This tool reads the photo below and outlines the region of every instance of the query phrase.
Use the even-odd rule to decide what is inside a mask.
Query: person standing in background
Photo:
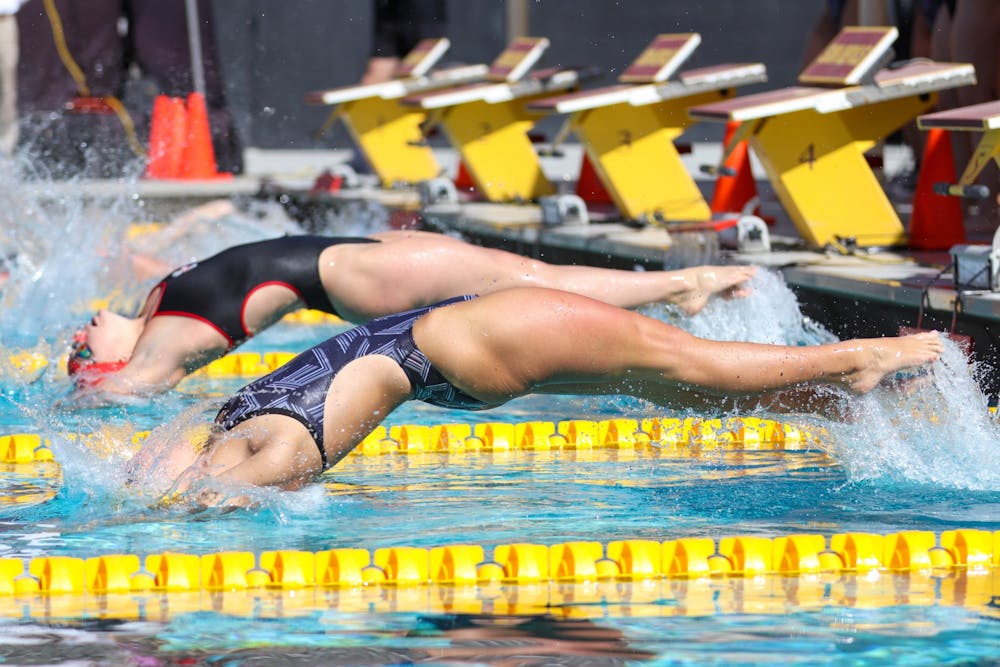
[[[445,36],[445,0],[375,0],[373,11],[373,28],[371,48],[365,71],[360,80],[361,85],[377,84],[392,79],[402,59],[421,39]],[[348,164],[356,173],[372,174],[371,167],[360,150],[354,149],[354,157]]]
[[[401,60],[421,39],[445,36],[446,12],[444,0],[376,0],[374,4],[374,27],[371,52],[361,84],[377,83],[391,79]]]
[[[126,62],[136,66],[141,73],[152,85],[156,94],[184,97],[195,90],[188,31],[188,19],[184,2],[177,0],[127,0],[125,4],[129,26],[125,57]],[[211,0],[198,0],[196,4],[199,24],[206,103],[216,159],[220,171],[238,173],[243,171],[242,145],[237,134],[234,120],[227,106],[222,65],[216,35],[216,23]]]
[[[19,145],[33,156],[27,168],[30,173],[58,178],[83,176],[101,178],[115,177],[127,172],[137,156],[128,142],[125,127],[112,109],[101,104],[101,100],[122,98],[127,68],[123,58],[124,24],[122,20],[122,0],[26,0],[16,15],[21,50],[18,65],[17,104],[20,120]],[[85,111],[78,111],[80,102]]]
[[[1000,99],[1000,3],[996,0],[954,0],[952,11],[951,29],[949,37],[950,55],[955,62],[972,62],[976,71],[976,84],[955,89],[956,106],[963,107]],[[990,198],[980,201],[966,203],[966,225],[976,222],[991,233],[1000,221],[1000,210],[995,199]],[[953,146],[958,157],[956,167],[963,170],[975,151],[980,139],[979,133],[961,132],[952,135]],[[989,160],[976,182],[987,186],[991,192],[998,192],[1000,181],[998,171],[993,160]]]
[[[916,0],[913,27],[913,57],[923,57],[942,62],[971,62],[976,70],[976,84],[939,92],[935,110],[940,111],[988,102],[1000,98],[1000,3],[995,0]],[[966,224],[978,222],[985,230],[992,230],[998,221],[997,204],[991,200],[980,201],[961,200]],[[973,155],[980,138],[977,133],[952,133],[951,140],[956,168],[960,174]],[[976,181],[996,191],[998,184],[998,171],[990,160]],[[911,143],[918,158],[923,146],[924,134],[919,132],[919,141]]]
[[[807,67],[826,47],[845,25],[857,25],[859,21],[859,0],[824,0],[820,14],[807,37],[802,58],[802,68]]]
[[[16,16],[21,43],[31,45],[30,51],[22,51],[19,64],[18,105],[21,116],[21,142],[30,148],[51,175],[117,177],[129,172],[143,152],[129,141],[128,125],[136,128],[137,143],[145,142],[145,121],[157,93],[183,97],[194,90],[185,1],[177,0],[26,0]],[[225,99],[221,60],[217,46],[215,21],[210,0],[197,0],[205,84],[205,94],[217,163],[220,171],[242,172],[242,150]],[[100,103],[116,99],[125,113]]]

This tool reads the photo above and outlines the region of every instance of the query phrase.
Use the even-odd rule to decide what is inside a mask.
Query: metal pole
[[[205,82],[202,46],[200,36],[200,22],[197,4],[197,0],[185,0],[186,16],[189,42],[191,69],[194,91],[205,97]]]
[[[527,0],[506,0],[506,21],[507,41],[508,43],[515,38],[529,35],[529,26]]]

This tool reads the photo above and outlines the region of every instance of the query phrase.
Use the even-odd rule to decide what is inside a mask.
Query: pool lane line
[[[583,420],[463,423],[429,425],[409,424],[376,427],[348,456],[376,457],[390,454],[403,455],[430,453],[489,453],[522,451],[655,450],[660,454],[697,455],[711,451],[802,451],[822,448],[825,433],[821,429],[811,430],[797,424],[753,417],[711,418],[648,417]],[[0,434],[0,463],[27,463],[52,461],[51,439],[36,433]],[[59,437],[99,449],[104,441],[128,437],[136,447],[149,436],[149,430],[120,434],[110,431],[83,434],[65,433]]]
[[[0,618],[58,624],[74,619],[104,619],[160,622],[196,612],[202,620],[211,624],[210,614],[231,618],[264,619],[315,617],[318,612],[344,614],[349,618],[386,614],[499,616],[507,624],[512,616],[602,620],[619,619],[641,622],[640,618],[810,614],[826,614],[832,610],[857,608],[868,614],[882,607],[928,607],[966,610],[954,619],[973,624],[985,619],[1000,621],[997,586],[994,574],[960,570],[944,576],[926,574],[887,575],[874,579],[867,574],[825,575],[814,577],[785,577],[666,579],[629,582],[605,581],[581,583],[457,586],[393,586],[217,589],[193,591],[139,591],[71,594],[22,593],[0,597]]]
[[[47,556],[28,559],[0,558],[0,604],[5,597],[237,591],[259,589],[291,590],[438,587],[554,586],[611,583],[741,580],[745,582],[771,576],[794,579],[807,588],[848,575],[856,577],[856,585],[875,582],[890,575],[906,576],[925,583],[965,576],[966,594],[974,591],[981,604],[995,604],[1000,591],[1000,531],[958,529],[940,532],[908,531],[883,535],[870,533],[796,534],[781,536],[694,537],[665,540],[576,541],[549,545],[528,543],[502,544],[490,547],[472,544],[431,547],[339,548],[315,552],[292,550],[253,552],[231,551],[198,555],[172,552],[151,554],[111,554],[88,557]],[[885,584],[885,588],[899,593],[893,585]]]

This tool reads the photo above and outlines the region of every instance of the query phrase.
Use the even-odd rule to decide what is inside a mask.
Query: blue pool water
[[[608,451],[349,457],[315,484],[297,493],[262,492],[255,510],[194,516],[159,508],[125,490],[121,469],[133,450],[127,435],[179,419],[207,416],[243,381],[197,378],[166,396],[112,407],[87,408],[64,403],[69,386],[53,367],[36,378],[4,366],[0,378],[0,433],[37,432],[49,439],[63,472],[59,478],[22,466],[0,470],[0,497],[32,498],[29,503],[0,503],[0,557],[90,556],[117,553],[319,550],[341,547],[434,546],[462,543],[485,545],[752,535],[769,537],[798,533],[941,531],[956,528],[1000,529],[1000,431],[959,351],[950,348],[942,361],[902,392],[888,387],[863,398],[845,398],[851,419],[836,422],[808,416],[797,420],[830,433],[822,447],[792,452],[705,452],[689,457]],[[148,609],[143,621],[56,610],[46,621],[0,598],[0,661],[22,664],[263,664],[294,655],[296,664],[493,664],[612,664],[623,661],[662,664],[984,664],[999,657],[1000,613],[961,605],[950,590],[972,584],[949,577],[921,581],[883,575],[823,581],[661,581],[654,592],[617,588],[581,602],[541,606],[512,618],[500,613],[429,613],[377,597],[352,607],[339,599],[354,593],[326,591],[277,613],[274,601],[262,593],[238,613],[181,609],[163,617]],[[26,237],[48,238],[34,227],[7,232],[24,255],[3,294],[2,355],[30,348],[55,360],[92,300],[117,284],[121,272],[100,270],[114,225],[135,215],[122,203],[102,232],[73,247],[75,272],[98,271],[96,279],[54,280],[70,249],[31,246]],[[754,279],[754,295],[743,301],[713,304],[684,327],[716,338],[804,344],[826,341],[830,335],[802,320],[790,291],[771,273]],[[387,425],[685,415],[623,397],[527,397],[486,413],[463,413],[410,403],[389,416]],[[302,350],[341,329],[281,323],[247,345],[247,351]],[[731,605],[735,587],[771,587],[753,594],[786,601],[784,614],[762,613],[751,604]],[[65,201],[50,222],[72,229],[93,213],[84,206]],[[896,592],[895,602],[866,605],[863,591],[872,585]],[[279,230],[289,223],[272,211],[254,218],[263,230]],[[708,587],[708,607],[688,609],[688,588]],[[807,584],[823,591],[818,605],[788,591]],[[86,447],[69,436],[97,432],[106,434],[99,446]],[[897,592],[922,585],[921,604]],[[252,223],[236,214],[232,226],[240,236]],[[673,312],[651,307],[647,314],[676,322]],[[122,303],[137,299],[144,287],[116,296]]]

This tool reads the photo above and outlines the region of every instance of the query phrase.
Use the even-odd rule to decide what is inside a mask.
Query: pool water
[[[881,388],[866,397],[842,397],[851,418],[841,421],[795,415],[796,421],[826,432],[822,444],[800,451],[699,451],[683,456],[667,451],[526,451],[348,457],[313,485],[296,493],[261,492],[254,510],[192,514],[151,507],[151,500],[126,492],[121,467],[134,450],[129,434],[195,415],[212,416],[222,399],[246,380],[197,377],[164,397],[96,408],[67,404],[68,382],[53,364],[39,377],[27,377],[6,366],[0,376],[0,433],[32,432],[48,438],[59,466],[0,466],[0,558],[239,551],[298,550],[505,544],[743,536],[775,537],[798,533],[1000,530],[1000,431],[961,353],[952,347],[930,373],[899,388]],[[642,661],[657,664],[985,664],[1000,657],[1000,613],[987,602],[998,589],[995,571],[903,575],[879,573],[830,576],[676,579],[614,584],[506,586],[472,592],[431,587],[183,594],[74,600],[53,596],[41,609],[0,594],[0,661],[21,664],[406,664],[611,664]],[[17,266],[5,291],[0,336],[4,354],[31,348],[56,360],[88,306],[116,276],[71,283],[52,305],[44,298],[61,251],[45,246],[27,267]],[[746,300],[713,304],[683,326],[696,333],[726,339],[808,344],[830,340],[829,334],[802,319],[791,293],[774,274],[762,272]],[[521,398],[497,410],[473,414],[408,403],[387,418],[386,425],[687,416],[625,397],[546,397]],[[247,344],[246,351],[299,351],[343,328],[281,323]],[[52,221],[78,225],[88,211],[66,204]],[[652,307],[646,314],[681,324],[670,310]],[[75,436],[103,432],[97,446]]]

